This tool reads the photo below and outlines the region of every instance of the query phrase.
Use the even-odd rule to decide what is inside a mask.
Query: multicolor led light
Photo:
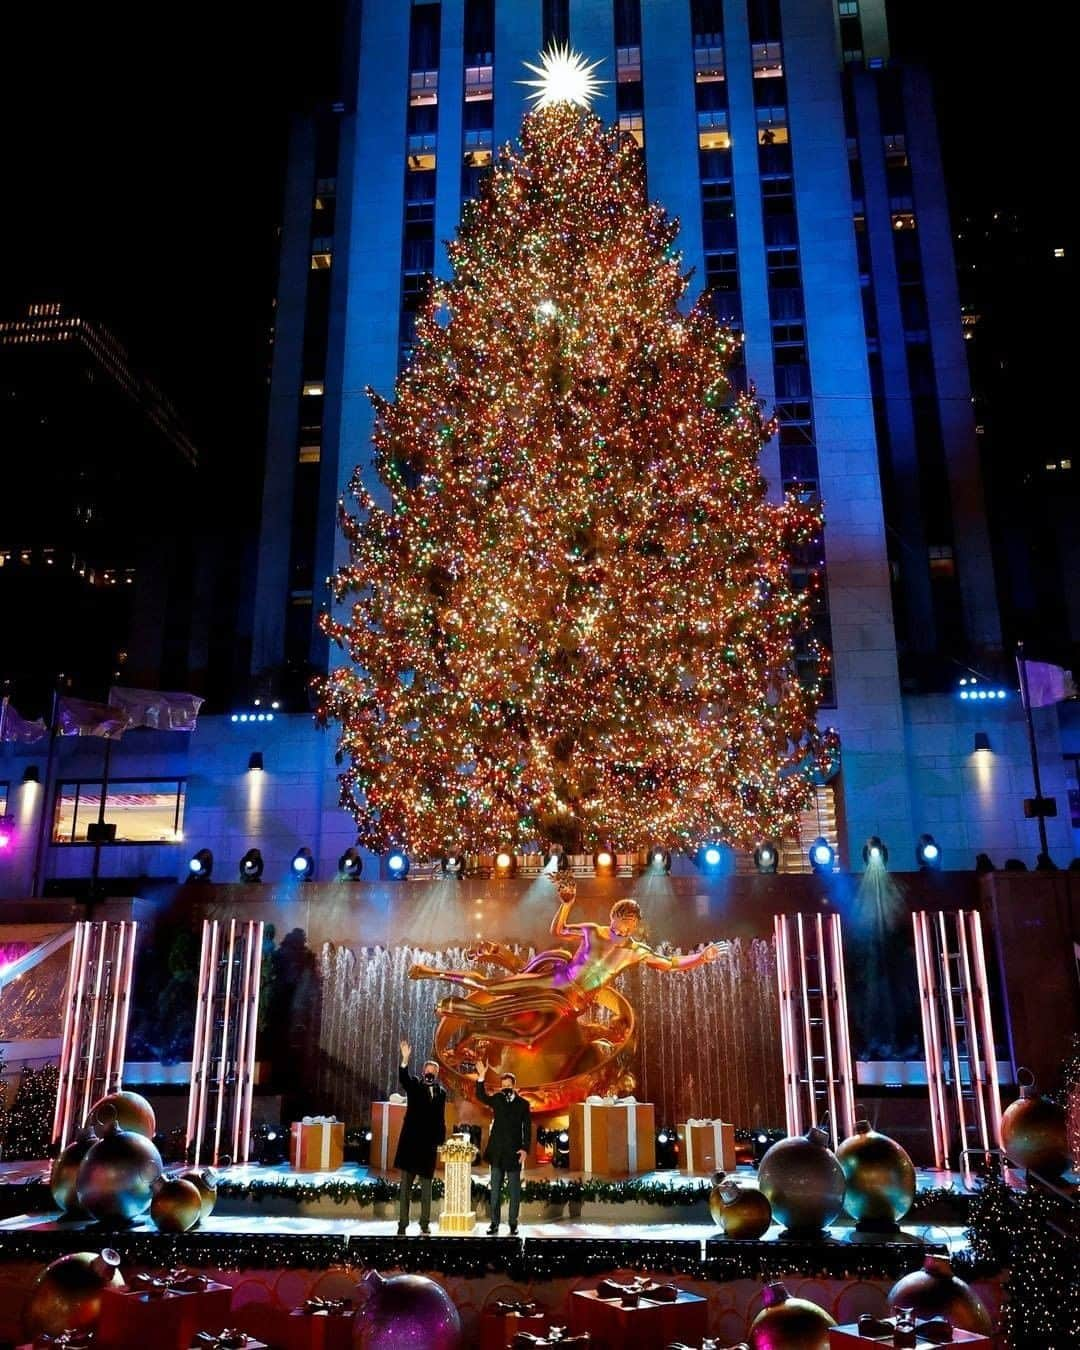
[[[810,793],[810,774],[825,769],[836,748],[813,722],[820,685],[797,678],[795,648],[817,600],[818,578],[797,587],[788,573],[793,554],[817,556],[822,518],[812,504],[770,502],[757,458],[772,430],[755,398],[735,392],[726,374],[740,340],[714,320],[706,297],[680,312],[688,283],[675,242],[678,225],[646,197],[641,153],[629,137],[563,101],[527,115],[518,151],[506,150],[450,246],[453,279],[438,283],[418,317],[415,352],[390,401],[375,394],[377,466],[391,505],[378,507],[356,474],[351,487],[360,513],[339,512],[351,559],[333,580],[334,601],[352,606],[323,625],[351,659],[320,683],[319,718],[341,724],[343,803],[355,814],[360,844],[378,850],[405,844],[413,855],[437,857],[453,847],[489,854],[541,840],[584,850],[695,849],[702,838],[746,846],[791,834]]]

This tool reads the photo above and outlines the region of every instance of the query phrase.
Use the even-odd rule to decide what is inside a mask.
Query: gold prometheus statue
[[[470,991],[440,1000],[435,1041],[437,1056],[461,1087],[466,1083],[458,1068],[476,1060],[490,1063],[497,1073],[514,1072],[521,1091],[539,1111],[554,1111],[599,1091],[632,1092],[635,1081],[625,1066],[635,1044],[635,1015],[628,1001],[610,985],[625,971],[640,964],[666,971],[685,970],[714,960],[723,948],[716,942],[686,956],[664,957],[634,936],[641,923],[641,910],[635,899],[622,899],[612,907],[608,925],[568,922],[577,895],[574,881],[560,877],[556,880],[560,903],[549,929],[554,937],[574,940],[575,951],[559,948],[542,951],[527,961],[500,943],[483,942],[469,951],[472,961],[501,967],[499,974],[483,974],[476,970],[446,971],[415,964],[409,978],[444,980]]]

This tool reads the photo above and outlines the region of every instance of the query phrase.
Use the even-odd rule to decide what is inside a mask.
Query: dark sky
[[[254,465],[257,455],[282,158],[288,112],[333,84],[335,0],[290,0],[276,6],[201,0],[176,7],[121,1],[91,8],[9,5],[0,81],[3,121],[0,306],[8,314],[22,297],[60,295],[107,320],[189,416],[198,438],[216,454]],[[951,188],[956,199],[1024,201],[1038,215],[1061,214],[1071,148],[1062,67],[1045,48],[1064,36],[1051,8],[1037,9],[1038,25],[997,24],[992,7],[974,0],[898,0],[893,9],[894,43],[911,56],[930,60],[938,80]]]

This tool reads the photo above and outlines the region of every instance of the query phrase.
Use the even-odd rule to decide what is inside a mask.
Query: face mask
[[[512,1088],[503,1088],[503,1094],[507,1101],[512,1099],[515,1094],[515,1090]]]
[[[423,1075],[423,1080],[426,1084],[431,1085],[435,1083],[436,1079],[436,1075],[430,1071],[425,1071]]]

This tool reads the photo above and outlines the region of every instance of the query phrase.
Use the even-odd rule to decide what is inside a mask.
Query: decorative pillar
[[[444,1204],[437,1223],[440,1231],[451,1233],[471,1233],[475,1227],[476,1215],[471,1206],[472,1166],[478,1152],[468,1135],[453,1134],[438,1149],[438,1155],[444,1166]]]

